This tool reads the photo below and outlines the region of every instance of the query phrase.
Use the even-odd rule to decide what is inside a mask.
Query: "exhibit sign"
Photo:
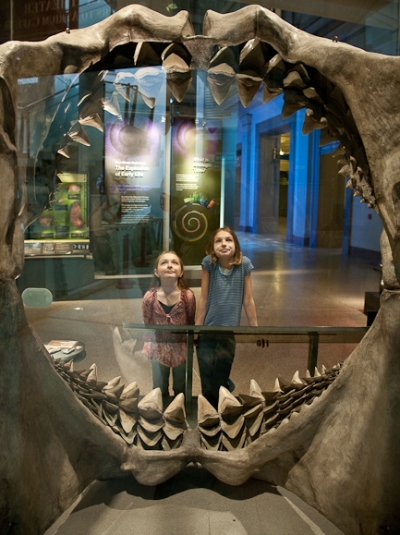
[[[141,69],[131,69],[116,73],[108,73],[105,79],[105,142],[104,179],[97,192],[98,200],[92,199],[102,210],[101,225],[93,230],[94,257],[97,276],[119,275],[128,276],[151,272],[154,259],[161,252],[163,245],[163,219],[169,215],[164,213],[161,201],[164,191],[166,132],[165,72],[159,67]]]
[[[180,118],[174,120],[173,126],[172,145],[171,215],[173,242],[173,247],[182,258],[186,265],[199,265],[204,255],[205,247],[212,232],[219,227],[221,203],[221,160],[216,156],[220,153],[221,137],[222,128],[217,123],[199,126],[195,119]]]

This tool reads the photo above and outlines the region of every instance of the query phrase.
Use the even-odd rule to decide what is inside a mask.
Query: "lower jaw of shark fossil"
[[[197,462],[220,480],[230,485],[238,485],[253,477],[284,486],[320,511],[346,533],[360,533],[358,526],[399,525],[397,499],[400,489],[399,478],[393,477],[399,460],[399,452],[392,444],[399,444],[400,432],[395,408],[400,401],[400,393],[392,386],[399,381],[397,361],[400,342],[398,328],[400,295],[395,291],[383,291],[381,309],[372,327],[327,389],[312,402],[260,435],[242,448],[225,451],[205,448],[214,429],[212,424],[221,426],[220,434],[234,434],[235,421],[221,422],[226,414],[238,407],[228,392],[223,392],[218,415],[205,404],[199,417],[200,425],[195,429],[185,428],[182,404],[179,398],[163,414],[163,425],[169,424],[166,434],[170,447],[177,433],[182,439],[178,446],[167,451],[152,449],[142,438],[149,439],[156,430],[153,426],[158,394],[154,392],[142,399],[138,419],[143,425],[139,445],[130,444],[110,428],[110,422],[106,425],[86,407],[58,372],[40,340],[26,323],[22,303],[14,281],[2,283],[2,327],[1,354],[2,364],[1,385],[3,402],[1,412],[3,450],[2,469],[6,488],[14,488],[13,493],[1,496],[1,509],[24,530],[16,533],[34,533],[28,524],[35,518],[41,526],[48,527],[92,480],[127,476],[129,472],[142,484],[155,485],[169,479],[191,462]],[[260,392],[253,382],[253,390],[239,402],[254,402]],[[385,324],[385,342],[377,345],[376,338]],[[325,371],[313,386],[327,379]],[[287,393],[277,393],[282,405],[288,400],[282,400]],[[263,411],[269,406],[263,393]],[[41,495],[33,506],[31,497],[35,495]],[[290,389],[296,392],[297,376]],[[363,533],[376,533],[369,527]]]

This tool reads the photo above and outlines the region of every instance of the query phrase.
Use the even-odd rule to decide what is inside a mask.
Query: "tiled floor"
[[[263,482],[251,481],[237,488],[226,486],[198,467],[189,465],[183,472],[168,482],[156,487],[143,487],[131,479],[94,483],[85,491],[78,504],[48,531],[47,535],[169,534],[230,535],[339,535],[340,531],[286,490],[273,488]],[[363,313],[364,292],[379,290],[380,273],[364,260],[342,256],[340,250],[312,249],[285,243],[282,237],[241,234],[240,239],[244,254],[250,257],[255,267],[253,274],[254,295],[260,326],[366,326],[366,317]],[[43,340],[65,338],[83,340],[86,346],[87,358],[76,367],[83,368],[94,362],[98,365],[99,380],[108,380],[120,374],[126,383],[137,380],[143,394],[151,389],[151,374],[149,364],[135,345],[134,333],[122,329],[123,322],[141,323],[141,292],[137,284],[130,288],[117,288],[115,279],[109,285],[79,301],[56,301],[46,309],[26,309],[28,318]],[[235,393],[247,393],[250,380],[255,377],[264,391],[271,388],[278,373],[289,380],[295,371],[307,372],[308,344],[272,344],[266,349],[253,344],[238,344],[232,375],[236,388]],[[320,344],[319,363],[329,367],[348,356],[355,346],[351,344]],[[195,367],[193,391],[195,396],[201,391]],[[194,287],[195,296],[199,296],[200,288]]]

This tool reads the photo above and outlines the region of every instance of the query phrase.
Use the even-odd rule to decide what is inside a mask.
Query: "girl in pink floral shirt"
[[[196,304],[194,294],[188,287],[183,277],[184,267],[182,261],[173,251],[163,253],[157,258],[154,271],[154,286],[144,296],[142,306],[143,319],[145,324],[194,325]],[[160,387],[164,397],[170,395],[168,390],[170,370],[172,368],[174,394],[184,393],[185,389],[186,359],[187,347],[185,334],[172,334],[168,331],[155,331],[151,336],[151,340],[144,343],[143,352],[152,360],[153,388]]]

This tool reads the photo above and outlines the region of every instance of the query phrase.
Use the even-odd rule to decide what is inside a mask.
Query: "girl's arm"
[[[198,325],[203,325],[205,317],[207,303],[208,299],[209,281],[210,276],[208,271],[202,266],[201,292],[199,302],[197,308],[195,324]]]
[[[244,287],[243,305],[247,316],[248,321],[250,326],[258,326],[258,323],[256,310],[252,292],[252,283],[251,272],[245,276]]]
[[[191,290],[187,290],[186,296],[187,302],[187,311],[186,309],[187,323],[189,325],[193,325],[195,322],[196,304],[196,300],[194,295],[192,291]]]
[[[150,292],[146,292],[146,293],[143,298],[142,305],[142,312],[144,324],[149,324],[153,323],[152,320],[152,306],[151,301],[152,301]]]

